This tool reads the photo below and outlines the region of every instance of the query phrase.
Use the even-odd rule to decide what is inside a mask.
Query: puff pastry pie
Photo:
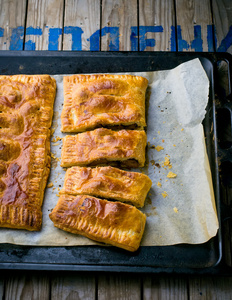
[[[61,229],[75,234],[79,234],[87,237],[93,240],[109,244],[131,251],[136,251],[140,244],[146,221],[146,216],[133,206],[118,202],[112,202],[96,198],[86,195],[73,196],[71,195],[61,195],[56,206],[49,215],[55,226]]]
[[[146,196],[150,188],[151,188],[152,182],[149,177],[141,173],[124,171],[110,166],[105,167],[90,168],[82,167],[73,167],[68,169],[65,176],[64,182],[64,186],[60,193],[61,194],[79,195],[81,194],[90,195],[98,197],[114,199],[124,202],[128,202],[138,207],[143,207]]]
[[[44,191],[49,173],[50,163],[50,130],[53,113],[53,106],[56,90],[56,83],[54,79],[47,75],[16,75],[14,76],[0,76],[0,227],[4,227],[22,229],[26,229],[31,231],[40,229],[42,220],[42,213],[41,209]]]
[[[78,135],[68,135],[63,138],[63,144],[61,156],[61,167],[81,166],[101,164],[106,164],[107,162],[118,161],[122,162],[124,166],[133,167],[143,167],[145,162],[146,135],[145,131],[131,130],[127,130],[113,131],[109,129],[99,128],[92,131],[76,134]]]
[[[125,75],[117,75],[104,74],[100,75],[76,75],[64,77],[64,104],[61,117],[62,123],[62,132],[81,132],[103,126],[102,127],[120,125],[127,126],[134,125],[141,127],[146,126],[145,117],[145,94],[148,83],[147,79],[139,76]]]

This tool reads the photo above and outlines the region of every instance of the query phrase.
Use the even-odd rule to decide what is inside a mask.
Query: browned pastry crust
[[[26,229],[31,231],[40,229],[42,220],[42,213],[41,208],[43,200],[44,191],[49,173],[50,169],[50,130],[53,113],[53,106],[56,90],[56,84],[54,79],[47,75],[17,75],[13,76],[0,76],[0,227],[4,227],[22,229]]]
[[[64,186],[60,193],[61,194],[79,195],[81,194],[90,195],[98,197],[114,199],[124,202],[128,202],[138,207],[143,207],[146,196],[150,188],[151,188],[152,182],[149,177],[141,173],[124,171],[110,166],[105,167],[90,168],[82,167],[73,167],[68,169],[66,173],[64,182]]]
[[[64,77],[64,104],[61,117],[62,123],[62,132],[82,132],[87,130],[91,130],[97,127],[104,126],[112,126],[119,125],[128,126],[136,124],[138,127],[142,127],[146,126],[145,117],[145,94],[148,83],[147,79],[139,76],[125,75],[97,74],[99,75],[76,75]]]
[[[145,131],[133,130],[127,130],[113,131],[109,129],[101,128],[91,131],[90,131],[71,136],[67,135],[63,140],[63,145],[61,157],[61,167],[80,166],[84,166],[92,164],[103,164],[108,162],[117,161],[123,162],[124,164],[133,167],[139,166],[143,168],[145,161],[146,135]]]
[[[133,206],[118,202],[112,202],[85,195],[74,196],[70,195],[61,195],[56,206],[49,215],[55,226],[63,230],[76,234],[80,234],[94,240],[112,245],[131,251],[136,251],[139,247],[144,230],[146,219],[145,215]]]

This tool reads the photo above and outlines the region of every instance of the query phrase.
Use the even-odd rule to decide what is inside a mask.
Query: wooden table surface
[[[112,51],[182,51],[227,52],[232,53],[232,0],[226,0],[130,0],[126,1],[120,0],[0,0],[0,50],[73,50]],[[166,274],[147,275],[141,274],[102,273],[31,271],[19,271],[5,270],[0,272],[0,298],[7,299],[131,299],[232,299],[232,276],[198,276]],[[232,222],[228,222],[228,225],[224,231],[223,246],[224,255],[228,266],[232,267]],[[227,188],[225,192],[228,203],[232,204],[231,189]]]

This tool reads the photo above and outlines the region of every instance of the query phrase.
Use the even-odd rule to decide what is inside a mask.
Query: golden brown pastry
[[[40,229],[42,220],[42,213],[41,208],[43,200],[44,191],[49,173],[50,169],[50,130],[53,113],[53,106],[56,90],[56,83],[54,79],[47,75],[17,75],[13,76],[0,76],[0,227],[26,229],[31,231]]]
[[[143,167],[145,162],[146,135],[145,131],[131,130],[127,130],[113,131],[109,129],[101,128],[95,130],[77,134],[78,135],[67,135],[63,140],[63,144],[61,158],[61,167],[81,166],[101,164],[105,164],[108,162],[121,161],[125,166],[132,167]]]
[[[56,206],[49,215],[55,226],[61,229],[75,234],[79,234],[87,237],[93,240],[109,244],[131,251],[136,251],[139,247],[144,230],[146,219],[145,215],[133,206],[118,202],[112,202],[96,198],[86,195],[73,196],[71,195],[61,195]]]
[[[73,167],[68,169],[65,176],[64,182],[64,186],[60,193],[61,194],[79,195],[81,194],[90,195],[98,197],[114,199],[124,202],[128,202],[138,207],[143,207],[146,196],[150,188],[151,188],[152,182],[149,177],[141,173],[124,171],[110,166],[105,167],[90,168],[82,167]]]
[[[62,123],[62,132],[82,132],[87,130],[91,130],[97,127],[104,126],[110,126],[121,125],[126,126],[135,125],[139,127],[143,127],[146,126],[145,117],[145,94],[148,83],[147,79],[139,76],[125,75],[95,74],[97,75],[76,75],[64,77],[64,104],[61,117]]]

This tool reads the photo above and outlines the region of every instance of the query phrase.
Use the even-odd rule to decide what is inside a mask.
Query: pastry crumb
[[[163,168],[166,169],[167,166],[170,170],[172,168],[172,164],[170,163],[170,159],[167,157],[165,157],[165,160],[163,164]]]
[[[56,159],[56,157],[51,151],[51,157],[54,159]]]
[[[52,142],[55,143],[62,140],[63,139],[58,136],[55,137],[52,139]]]
[[[176,214],[177,213],[179,212],[177,208],[175,207],[174,206],[173,210]]]
[[[53,183],[51,181],[47,186],[47,188],[49,188],[53,187]]]
[[[160,131],[156,132],[159,134],[160,134]]]
[[[168,195],[166,191],[165,190],[162,194],[163,198],[166,198]]]
[[[175,143],[174,145],[173,143],[173,147],[176,147]]]
[[[165,157],[164,166],[168,166],[170,163],[170,159],[167,157]]]
[[[169,172],[167,176],[169,178],[173,178],[177,177],[177,174],[173,173],[174,172]]]
[[[154,148],[159,152],[164,149],[162,146],[159,145]]]
[[[185,130],[183,129],[182,127],[181,131]]]
[[[161,182],[157,182],[157,186],[159,187],[163,187],[162,186]]]

